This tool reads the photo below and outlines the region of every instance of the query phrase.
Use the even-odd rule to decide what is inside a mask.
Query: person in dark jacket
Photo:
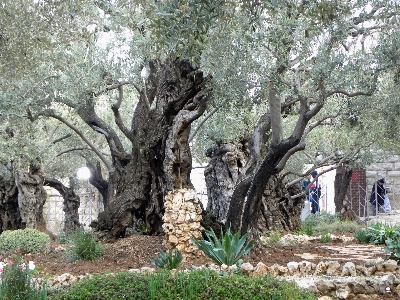
[[[371,194],[370,199],[370,203],[372,204],[372,208],[373,212],[372,215],[375,216],[377,212],[377,208],[382,210],[382,208],[384,204],[384,200],[386,192],[386,190],[384,186],[385,180],[384,182],[384,178],[380,179],[374,183]]]
[[[312,208],[311,213],[315,214],[315,213],[319,212],[319,198],[321,194],[321,188],[318,184],[318,178],[311,186],[309,194],[310,202],[311,200],[311,206]],[[315,169],[311,174],[312,178],[314,179],[317,177],[318,173]]]

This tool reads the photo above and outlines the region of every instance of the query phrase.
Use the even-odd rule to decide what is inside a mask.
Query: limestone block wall
[[[191,243],[190,239],[191,237],[197,240],[202,237],[202,228],[200,224],[202,217],[202,211],[200,201],[196,196],[196,191],[194,190],[179,189],[166,194],[164,206],[165,204],[164,222],[163,226],[165,233],[164,245],[167,250],[176,249],[183,255],[184,259],[189,258],[195,258],[203,255],[194,244]]]
[[[374,182],[381,178],[385,178],[386,183],[385,184],[388,190],[388,193],[391,204],[393,210],[400,210],[400,155],[382,155],[382,161],[378,162],[366,167],[367,196],[368,200],[374,183]]]

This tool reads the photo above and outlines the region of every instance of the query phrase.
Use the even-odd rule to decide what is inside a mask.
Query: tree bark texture
[[[345,202],[347,192],[350,182],[352,175],[352,170],[348,170],[346,166],[346,164],[342,164],[341,166],[336,169],[335,180],[334,184],[335,194],[334,202],[335,204],[335,211],[336,213],[340,213],[342,212],[343,204],[344,200]]]
[[[255,229],[259,232],[265,232],[269,230],[276,230],[282,232],[291,232],[300,229],[301,223],[300,215],[304,205],[304,199],[300,197],[291,200],[291,196],[300,193],[300,188],[296,185],[291,186],[288,188],[285,187],[287,180],[277,175],[272,175],[268,183],[267,187],[263,194],[261,208],[258,213],[257,222]]]
[[[45,178],[44,184],[53,188],[57,190],[63,198],[63,210],[65,214],[64,225],[63,230],[65,234],[72,234],[75,230],[81,226],[79,220],[79,215],[78,211],[80,204],[80,197],[75,193],[74,188],[73,179],[70,178],[70,187],[66,187],[63,183],[56,179],[50,178]]]
[[[3,231],[10,230],[14,230],[22,228],[21,218],[18,206],[18,191],[12,171],[11,164],[6,164],[7,171],[6,169],[1,173],[0,178],[0,235]]]
[[[162,230],[164,207],[164,199],[168,192],[177,189],[189,189],[193,188],[190,178],[192,159],[188,142],[191,123],[203,114],[211,95],[211,91],[206,86],[211,77],[205,77],[201,71],[191,65],[188,60],[168,60],[162,64],[157,63],[151,64],[151,73],[148,80],[151,84],[148,89],[143,91],[139,102],[133,115],[131,130],[126,134],[132,143],[132,155],[122,155],[120,151],[113,146],[113,134],[108,135],[110,147],[112,153],[114,170],[110,172],[109,181],[113,183],[113,188],[109,187],[109,191],[116,191],[104,212],[100,214],[97,223],[92,224],[96,229],[107,232],[107,237],[112,238],[123,236],[127,227],[131,226],[140,220],[144,221],[148,234],[161,234]],[[83,119],[95,121],[95,117],[86,115]],[[148,100],[151,109],[145,104]]]
[[[43,206],[46,200],[47,196],[46,192],[43,187],[43,175],[41,169],[35,166],[30,166],[29,170],[23,170],[21,169],[17,170],[16,185],[18,189],[18,205],[22,223],[22,227],[37,229],[42,231],[46,231],[46,224],[43,215]]]
[[[257,164],[249,160],[249,153],[253,152],[248,149],[249,143],[245,142],[239,143],[224,143],[220,142],[214,144],[206,153],[211,159],[205,171],[208,194],[208,204],[206,212],[215,216],[217,221],[225,225],[226,229],[230,228],[235,232],[241,228],[232,226],[233,222],[241,221],[241,217],[246,214],[243,210],[247,201],[243,200],[242,210],[237,210],[234,216],[231,207],[239,207],[230,203],[234,193],[241,194],[244,200],[252,182],[248,179],[252,176],[242,176],[243,167],[248,163]],[[267,184],[261,196],[261,201],[250,216],[252,227],[256,232],[269,230],[292,231],[300,228],[301,224],[300,216],[304,203],[304,198],[291,199],[291,196],[301,192],[298,186],[285,187],[287,180],[273,173],[267,180]],[[229,220],[228,213],[232,214]],[[250,145],[250,147],[254,144],[254,140]]]
[[[206,155],[211,159],[204,172],[207,189],[208,201],[206,211],[212,213],[215,217],[217,222],[225,223],[230,203],[231,197],[240,174],[248,159],[248,148],[247,141],[242,141],[238,143],[232,142],[218,142],[213,144],[206,152]]]

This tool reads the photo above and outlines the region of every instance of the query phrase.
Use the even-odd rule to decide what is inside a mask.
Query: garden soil
[[[159,257],[159,251],[164,250],[162,236],[149,236],[136,234],[125,238],[122,238],[112,243],[103,244],[105,249],[105,253],[100,259],[93,261],[83,261],[79,260],[72,262],[67,262],[66,251],[68,244],[60,244],[53,241],[46,250],[39,254],[27,254],[26,260],[34,261],[37,270],[44,275],[60,275],[64,273],[69,273],[73,275],[98,274],[119,272],[146,267],[154,267],[151,263],[151,257]],[[316,240],[314,241],[294,244],[289,246],[277,245],[264,245],[255,247],[252,251],[248,261],[254,266],[261,262],[268,266],[275,264],[286,266],[288,262],[295,261],[293,262],[309,261],[315,263],[322,261],[328,261],[337,260],[342,266],[346,261],[362,264],[365,259],[385,258],[385,254],[382,246],[360,244],[355,240],[345,242],[338,240],[333,242],[325,243]],[[196,259],[187,260],[181,264],[181,267],[191,268],[192,265],[199,266],[213,263],[212,260],[204,256]]]

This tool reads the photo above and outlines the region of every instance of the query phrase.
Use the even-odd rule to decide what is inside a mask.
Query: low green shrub
[[[396,260],[399,265],[400,261],[400,232],[398,231],[392,236],[385,240],[386,245],[385,252],[387,253],[386,258],[387,259],[391,259]]]
[[[221,236],[222,237],[218,238],[212,229],[210,231],[206,230],[205,233],[207,237],[207,240],[203,240],[197,241],[191,238],[192,243],[193,243],[209,257],[214,260],[217,264],[221,265],[224,264],[228,266],[236,265],[240,265],[242,261],[241,258],[246,255],[249,254],[254,245],[254,241],[252,240],[247,242],[247,244],[245,245],[247,234],[240,237],[240,233],[232,234],[229,228],[224,234],[221,227]]]
[[[31,264],[27,264],[22,260],[21,253],[18,249],[14,254],[9,254],[5,257],[0,257],[0,299],[7,300],[21,299],[22,300],[45,300],[47,295],[46,284],[36,284],[33,280],[35,273],[34,266]]]
[[[160,256],[159,258],[155,257],[151,258],[151,260],[152,264],[156,266],[156,267],[163,268],[170,270],[175,269],[178,267],[181,262],[183,258],[180,252],[179,252],[176,248],[173,256],[172,252],[172,249],[167,253],[162,250],[160,250]]]
[[[278,245],[281,237],[281,233],[278,231],[268,231],[267,234],[267,239],[265,241],[266,244],[272,246]]]
[[[376,223],[372,224],[365,229],[360,230],[356,232],[354,236],[360,243],[381,244],[386,244],[386,239],[392,239],[397,236],[400,231],[400,227],[396,226],[392,226],[382,223]]]
[[[360,243],[367,244],[371,243],[372,236],[369,233],[366,229],[360,229],[355,232],[354,237]]]
[[[327,243],[332,241],[332,239],[330,235],[328,234],[324,234],[326,235],[322,235],[320,239],[320,242],[323,243]]]
[[[68,234],[62,233],[58,235],[57,234],[57,239],[60,244],[68,244],[73,243],[74,237],[74,235],[72,234]]]
[[[386,254],[386,259],[394,259],[400,264],[400,226],[392,226],[382,223],[374,223],[365,229],[360,230],[356,232],[354,236],[360,243],[381,244],[385,244],[386,246],[385,250]]]
[[[80,228],[75,231],[73,238],[73,245],[67,248],[66,254],[67,258],[67,261],[72,262],[78,260],[95,260],[101,257],[104,253],[104,248],[101,243],[96,237],[93,233],[85,231],[85,230]]]
[[[246,276],[234,275],[222,276],[207,269],[202,269],[189,272],[178,272],[174,274],[164,271],[146,275],[131,273],[121,273],[113,275],[98,275],[80,281],[68,288],[60,292],[49,292],[48,299],[66,299],[70,300],[81,299],[161,299],[165,300],[176,299],[194,300],[215,299],[246,299],[259,300],[263,299],[286,300],[317,300],[316,296],[310,292],[299,289],[295,283],[291,282],[282,281],[270,276]]]
[[[18,249],[21,249],[23,253],[38,253],[42,251],[50,241],[50,237],[46,234],[35,229],[25,228],[27,229],[10,230],[4,231],[0,236],[0,253],[10,252],[14,252]]]

